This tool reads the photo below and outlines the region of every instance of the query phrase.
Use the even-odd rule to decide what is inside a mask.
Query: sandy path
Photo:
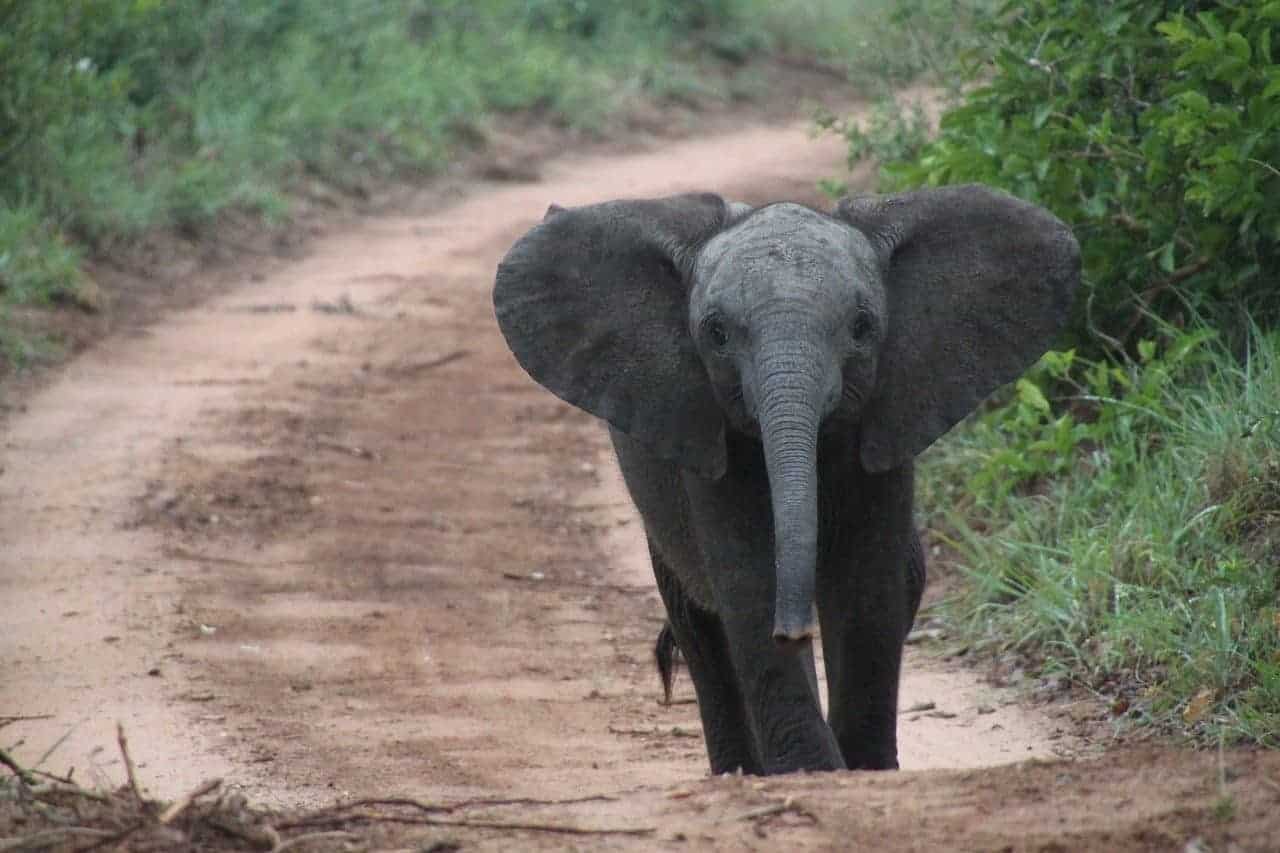
[[[123,779],[113,727],[124,723],[144,782],[156,795],[175,796],[212,775],[226,776],[265,804],[317,804],[345,795],[410,795],[424,798],[629,796],[591,806],[595,819],[658,814],[689,794],[701,809],[738,789],[708,782],[691,687],[682,679],[676,704],[662,707],[648,652],[662,613],[599,425],[538,389],[515,366],[496,332],[488,299],[494,266],[508,246],[553,202],[564,204],[710,188],[746,201],[789,198],[814,202],[814,178],[838,171],[845,152],[835,139],[815,141],[798,125],[760,128],[624,156],[559,159],[545,167],[540,184],[485,186],[439,213],[376,217],[321,242],[305,260],[266,268],[234,290],[134,337],[109,340],[70,365],[8,425],[0,467],[0,715],[44,716],[5,727],[18,759],[115,783]],[[972,768],[1053,754],[1054,723],[971,676],[910,655],[902,706],[933,701],[939,714],[907,713],[900,734],[903,768]],[[947,815],[971,807],[948,786],[972,786],[963,776],[938,776]],[[872,774],[870,784],[897,790],[907,784]],[[1026,787],[1015,779],[992,797],[1014,796]],[[752,787],[735,802],[746,803],[769,787]],[[695,795],[673,786],[712,784]]]

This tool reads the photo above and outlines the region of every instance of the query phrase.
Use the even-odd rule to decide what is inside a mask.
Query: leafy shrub
[[[844,138],[848,145],[847,164],[851,171],[859,161],[870,160],[881,162],[912,158],[929,142],[932,132],[924,106],[920,102],[902,103],[892,95],[878,100],[862,119],[843,118],[833,113],[822,111],[816,117],[816,124],[822,130],[834,133]],[[835,199],[848,194],[848,183],[838,180],[826,179],[820,183],[824,193]]]
[[[1016,651],[1032,659],[1045,674],[1060,673],[1112,698],[1127,718],[1209,739],[1220,737],[1280,747],[1280,458],[1280,335],[1251,331],[1243,362],[1211,331],[1182,332],[1166,326],[1158,337],[1138,341],[1139,358],[1126,364],[1085,359],[1072,352],[1050,353],[993,408],[981,413],[926,454],[921,470],[922,506],[942,508],[928,525],[951,548],[971,584],[947,610],[962,630],[989,648]]]
[[[0,207],[0,301],[16,304],[40,304],[73,297],[81,283],[80,254],[45,223],[39,211],[31,207],[12,209]]]
[[[1094,347],[1109,339],[1131,345],[1152,314],[1174,320],[1190,311],[1225,318],[1243,303],[1265,324],[1280,319],[1275,273],[1280,266],[1280,206],[1273,201],[1280,188],[1280,68],[1273,50],[1280,50],[1280,1],[1253,3],[1127,0],[1034,0],[1009,4],[979,25],[990,61],[970,65],[976,86],[959,106],[944,114],[938,138],[917,154],[884,165],[884,182],[887,189],[976,181],[997,186],[1047,207],[1074,226],[1083,248],[1086,278],[1073,340]]]
[[[1081,358],[1075,350],[1050,351],[1006,392],[1009,399],[973,421],[974,437],[999,449],[980,461],[968,485],[994,504],[1034,481],[1068,473],[1079,464],[1089,465],[1078,454],[1103,447],[1117,436],[1138,433],[1159,434],[1166,396],[1191,374],[1190,369],[1204,356],[1203,345],[1215,335],[1204,328],[1197,333],[1176,335],[1157,358],[1158,341],[1147,338],[1137,342],[1138,360],[1125,363]],[[1057,389],[1065,393],[1052,404],[1049,397]]]

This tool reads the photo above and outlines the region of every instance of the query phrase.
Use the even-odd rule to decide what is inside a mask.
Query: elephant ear
[[[535,380],[562,399],[601,418],[661,456],[712,479],[723,475],[726,462],[723,418],[688,329],[689,278],[696,253],[727,221],[732,211],[721,197],[704,193],[651,200],[624,200],[554,211],[516,243],[498,267],[493,299],[499,326],[518,362]]]
[[[1044,209],[980,185],[965,185],[891,195],[847,198],[840,203],[835,214],[866,235],[880,254],[888,307],[888,331],[880,356],[876,388],[863,411],[860,453],[863,466],[872,473],[896,467],[922,451],[965,416],[996,388],[1015,379],[1044,352],[1067,319],[1080,275],[1079,247],[1067,226]]]

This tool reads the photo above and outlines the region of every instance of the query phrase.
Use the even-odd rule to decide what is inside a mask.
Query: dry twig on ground
[[[128,845],[132,849],[257,850],[284,853],[302,848],[332,849],[365,839],[364,833],[382,825],[440,827],[508,834],[534,833],[579,836],[649,836],[658,829],[650,826],[620,827],[597,826],[502,817],[501,809],[513,807],[550,807],[616,800],[613,796],[597,795],[560,799],[512,798],[481,798],[436,804],[409,798],[375,798],[355,800],[304,813],[281,813],[252,808],[241,794],[228,790],[222,779],[210,779],[168,804],[145,798],[122,725],[117,727],[117,739],[127,776],[126,784],[114,791],[90,791],[65,778],[24,767],[8,753],[0,750],[0,761],[13,775],[0,783],[14,787],[13,797],[0,797],[0,833],[21,825],[24,834],[0,835],[0,851],[72,849],[80,853]]]

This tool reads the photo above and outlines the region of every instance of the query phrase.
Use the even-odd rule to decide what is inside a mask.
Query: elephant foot
[[[880,750],[856,749],[852,750],[845,750],[844,755],[848,770],[899,770],[899,765],[895,748],[891,753]]]

